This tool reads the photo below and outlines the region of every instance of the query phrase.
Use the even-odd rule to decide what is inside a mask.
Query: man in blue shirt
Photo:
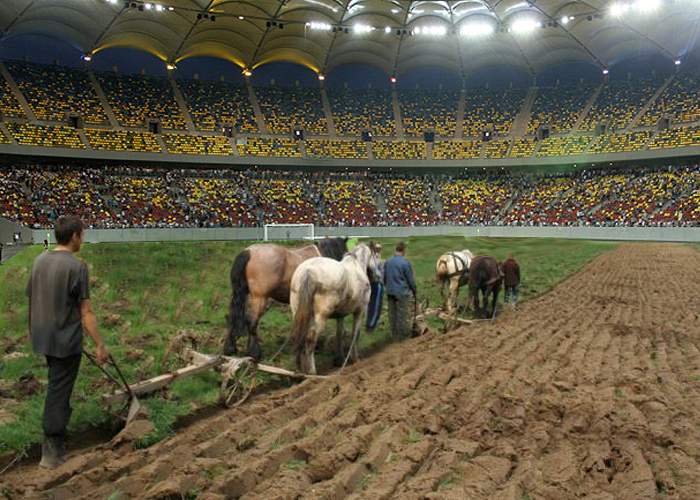
[[[395,255],[386,261],[384,269],[384,282],[388,299],[390,327],[393,339],[409,338],[411,331],[411,325],[408,320],[411,316],[409,309],[410,299],[416,295],[416,285],[412,267],[409,261],[405,258],[406,246],[404,242],[398,242]]]

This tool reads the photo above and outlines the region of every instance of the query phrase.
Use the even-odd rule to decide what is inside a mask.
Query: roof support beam
[[[18,21],[22,18],[27,11],[32,8],[36,0],[31,0],[24,9],[21,10],[8,25],[3,31],[0,36],[0,40],[5,38]]]

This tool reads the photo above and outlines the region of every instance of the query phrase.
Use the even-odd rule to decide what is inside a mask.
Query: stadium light
[[[148,10],[152,10],[154,7],[155,6],[151,3],[145,3],[144,6],[145,9]]]
[[[92,60],[92,56],[89,54],[85,54],[82,56],[82,60],[87,61],[85,62],[90,62]]]
[[[447,27],[439,25],[433,26],[424,26],[422,29],[418,27],[414,29],[416,34],[421,34],[429,36],[445,36],[447,33]]]
[[[316,21],[312,22],[306,23],[306,26],[310,29],[316,31],[331,31],[332,27],[330,24],[322,22],[314,22]]]
[[[488,36],[494,33],[495,30],[492,24],[483,22],[471,22],[463,25],[460,29],[460,34],[463,36],[473,38]]]
[[[395,84],[397,82],[397,78],[395,76],[391,76],[390,79],[390,83]]]
[[[562,25],[567,25],[570,21],[574,20],[574,17],[572,16],[563,16],[560,21]]]
[[[238,16],[238,20],[245,20],[245,17],[243,16]]]
[[[169,71],[172,71],[176,69],[176,68],[175,64],[171,63],[167,63],[166,65],[166,69]]]
[[[386,26],[384,29],[384,32],[388,34],[391,33],[392,29],[390,26]]]
[[[511,24],[510,28],[514,33],[523,34],[527,34],[532,32],[536,29],[541,27],[543,25],[541,23],[532,19],[520,19],[515,21]]]
[[[678,66],[682,64],[680,63],[683,62],[679,59],[675,59],[677,60],[674,60],[674,65]]]
[[[609,70],[606,68],[605,67],[602,71],[603,75],[607,75],[609,74]]]
[[[611,15],[616,17],[620,17],[626,12],[629,10],[629,4],[622,3],[616,2],[611,5],[609,9]]]
[[[359,23],[352,26],[353,32],[359,34],[363,34],[372,31],[372,27],[364,24]]]
[[[242,71],[242,72],[245,77],[249,77],[252,76],[252,73],[250,69],[246,68]]]
[[[325,75],[321,74],[318,75],[318,80],[323,81],[325,80]]]

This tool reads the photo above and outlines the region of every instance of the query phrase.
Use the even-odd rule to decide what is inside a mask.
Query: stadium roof
[[[196,56],[220,57],[250,70],[272,61],[293,61],[322,74],[345,63],[364,63],[380,67],[389,74],[399,74],[415,67],[444,66],[466,75],[480,67],[498,65],[520,67],[532,73],[562,62],[587,61],[604,68],[629,55],[658,52],[672,60],[681,59],[694,43],[700,6],[696,0],[622,0],[616,3],[597,0],[465,0],[443,1],[369,0],[152,0],[1,0],[0,5],[0,23],[5,37],[26,33],[50,35],[69,41],[90,55],[110,47],[130,47],[144,50],[171,64]]]

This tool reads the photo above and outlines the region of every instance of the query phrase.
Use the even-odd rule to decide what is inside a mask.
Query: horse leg
[[[361,310],[354,313],[353,318],[352,337],[354,340],[352,347],[352,356],[353,362],[357,362],[359,359],[359,347],[358,347],[361,330]]]
[[[334,362],[335,366],[342,366],[344,359],[345,354],[343,349],[344,329],[344,318],[338,318],[336,321],[336,338],[335,355]]]
[[[305,363],[305,373],[314,375],[317,373],[315,363],[315,348],[319,335],[323,333],[325,326],[326,318],[321,314],[316,314],[314,317],[313,325],[306,338],[304,349]]]
[[[257,334],[257,327],[261,317],[267,310],[269,303],[269,299],[266,297],[251,295],[249,301],[249,315],[248,319],[249,323],[248,355],[256,360],[260,360],[262,356],[262,352],[260,340]]]
[[[449,294],[448,313],[457,312],[453,310],[457,309],[457,303],[459,288],[459,278],[455,279],[456,278],[450,278],[449,285]]]
[[[499,291],[500,291],[500,287],[496,286],[494,286],[492,290],[493,297],[492,300],[492,313],[491,318],[494,319],[496,314],[497,303]]]

